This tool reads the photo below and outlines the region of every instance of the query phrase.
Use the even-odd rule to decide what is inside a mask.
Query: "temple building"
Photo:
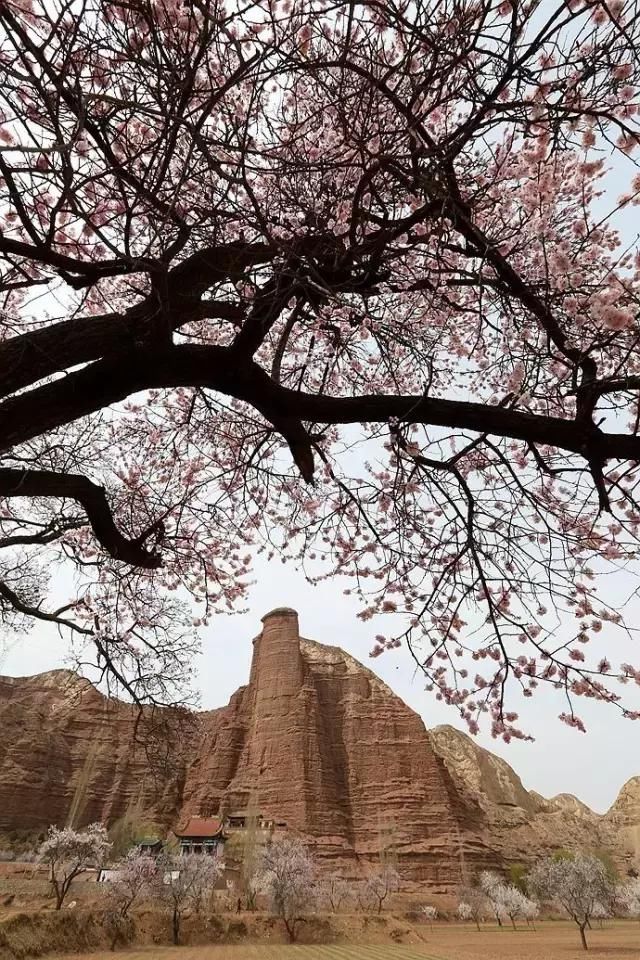
[[[217,856],[221,855],[223,849],[225,838],[222,819],[218,817],[191,817],[183,827],[176,828],[174,832],[180,843],[180,850],[182,854],[195,853],[200,854],[204,853]]]

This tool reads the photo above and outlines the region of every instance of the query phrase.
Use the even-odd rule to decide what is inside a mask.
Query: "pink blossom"
[[[627,62],[618,65],[613,69],[612,74],[615,79],[620,80],[624,80],[630,77],[633,73],[633,65]]]

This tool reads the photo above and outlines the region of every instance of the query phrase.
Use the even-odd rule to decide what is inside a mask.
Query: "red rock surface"
[[[485,833],[493,848],[507,861],[527,864],[540,857],[551,855],[560,849],[598,851],[612,856],[622,877],[635,863],[640,866],[637,856],[640,846],[632,842],[640,833],[640,803],[636,800],[640,793],[627,786],[607,815],[600,816],[571,794],[560,794],[548,800],[532,791],[527,791],[516,773],[503,759],[480,747],[467,735],[449,726],[441,726],[430,730],[429,735],[435,751],[443,758],[461,793],[477,802],[483,810]]]
[[[228,707],[209,716],[205,745],[188,771],[184,794],[185,810],[258,808],[258,812],[307,835],[324,858],[340,862],[341,870],[358,874],[365,863],[378,860],[381,847],[394,847],[406,879],[428,880],[444,890],[460,883],[466,871],[497,860],[482,838],[481,810],[474,804],[462,800],[444,764],[432,749],[422,720],[370,672],[341,650],[299,638],[297,613],[279,608],[264,618],[262,634],[256,637],[249,686],[235,695]]]
[[[50,823],[85,823],[97,820],[112,823],[134,809],[147,814],[167,826],[174,820],[179,805],[181,783],[184,778],[184,763],[172,777],[160,782],[150,767],[147,748],[137,741],[135,724],[136,712],[124,704],[107,699],[90,685],[69,671],[61,670],[25,678],[0,678],[0,833],[41,831]]]
[[[536,849],[540,835],[544,851],[563,845],[566,837],[596,836],[599,817],[584,815],[584,829],[566,828],[576,820],[567,802],[547,801],[526,791],[512,769],[452,728],[440,728],[428,734],[421,719],[372,673],[339,648],[316,643],[299,637],[297,613],[280,608],[263,617],[263,629],[255,641],[249,684],[236,692],[226,707],[200,714],[189,734],[173,744],[167,765],[160,771],[134,737],[134,711],[124,704],[111,701],[65,670],[23,679],[0,679],[0,833],[43,830],[49,823],[86,823],[97,818],[110,824],[128,814],[167,829],[191,816],[208,816],[248,808],[305,835],[325,862],[346,874],[358,874],[378,859],[382,848],[393,848],[404,879],[429,884],[434,892],[450,892],[484,866],[499,867]],[[157,714],[144,723],[158,725]],[[613,837],[609,824],[605,840]]]

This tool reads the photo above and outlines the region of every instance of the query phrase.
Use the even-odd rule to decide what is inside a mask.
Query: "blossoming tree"
[[[374,655],[406,640],[437,695],[458,709],[473,731],[486,713],[496,737],[520,735],[514,703],[545,683],[562,691],[564,721],[582,727],[573,705],[579,695],[614,703],[634,717],[616,682],[639,681],[638,667],[589,654],[588,640],[621,625],[620,615],[596,595],[597,574],[634,560],[638,549],[639,256],[622,244],[612,215],[638,201],[640,182],[633,159],[638,140],[638,0],[384,0],[261,0],[245,6],[221,0],[4,0],[0,7],[0,447],[0,611],[12,630],[38,619],[57,623],[85,640],[104,676],[140,701],[180,700],[198,625],[242,600],[257,548],[303,559],[309,576],[350,576],[365,619],[394,611],[406,616],[375,639]],[[76,568],[77,593],[57,608],[47,598],[47,572],[58,558]],[[613,154],[624,194],[603,209],[608,160]],[[556,624],[569,616],[576,629],[558,641]]]
[[[294,836],[283,835],[272,839],[261,855],[260,888],[269,899],[273,913],[282,919],[290,942],[295,942],[299,925],[305,922],[304,915],[312,909],[317,891],[313,859],[302,841]]]
[[[177,946],[180,942],[182,925],[185,914],[191,908],[199,915],[207,905],[211,904],[216,885],[224,870],[224,863],[220,858],[206,854],[193,854],[166,854],[158,859],[155,880],[154,891],[159,900],[164,904],[171,918],[173,941]]]
[[[574,856],[558,858],[548,858],[538,863],[529,874],[528,882],[530,887],[541,898],[559,903],[578,926],[583,948],[588,949],[585,931],[591,919],[607,911],[613,901],[615,893],[614,882],[605,865],[600,859],[592,855],[579,854]]]
[[[118,943],[127,944],[133,937],[135,928],[131,914],[132,908],[146,897],[152,895],[157,887],[158,879],[158,868],[155,858],[138,852],[138,848],[132,848],[125,857],[115,863],[111,881],[105,884],[106,903],[103,922],[109,934],[113,951]]]
[[[484,921],[487,913],[493,909],[482,889],[478,886],[465,886],[459,891],[458,904],[456,912],[458,919],[465,921],[473,920],[479,932],[481,929],[480,923]]]
[[[114,910],[122,917],[127,917],[132,907],[152,892],[158,878],[158,866],[156,860],[151,856],[140,853],[134,848],[123,858],[115,864],[113,868],[115,879],[106,886],[107,895],[113,905]]]
[[[56,910],[60,910],[73,882],[79,874],[90,867],[99,867],[107,856],[111,847],[106,830],[102,824],[95,822],[82,831],[77,831],[70,827],[62,828],[51,826],[45,839],[38,851],[38,859],[49,866],[49,876],[56,902]]]
[[[640,879],[636,877],[630,879],[625,883],[621,885],[617,888],[615,897],[616,905],[622,912],[632,918],[640,919]]]
[[[529,923],[535,921],[539,911],[538,905],[513,884],[506,884],[501,877],[492,871],[483,871],[480,877],[480,888],[486,897],[496,918],[500,925],[507,918],[511,921],[513,928],[516,929],[516,922],[519,918]]]

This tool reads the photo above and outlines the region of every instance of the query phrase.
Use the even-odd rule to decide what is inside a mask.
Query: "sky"
[[[354,598],[342,595],[347,582],[336,579],[311,586],[300,572],[291,566],[258,558],[252,587],[244,614],[215,616],[203,635],[203,649],[196,666],[202,708],[208,709],[225,704],[236,689],[248,680],[253,638],[261,631],[260,617],[277,606],[289,606],[298,610],[301,634],[310,639],[341,647],[370,669],[423,718],[427,728],[445,723],[465,730],[465,726],[454,709],[437,702],[425,689],[424,678],[415,672],[413,661],[407,649],[392,650],[373,660],[368,655],[381,624],[357,619],[358,606]],[[640,754],[637,749],[640,721],[624,720],[613,707],[581,701],[579,711],[588,728],[584,734],[566,727],[557,718],[564,706],[558,695],[543,689],[526,705],[528,713],[521,713],[528,732],[535,736],[535,742],[502,743],[483,731],[476,739],[478,744],[500,755],[517,771],[527,789],[533,789],[547,797],[571,792],[601,814],[612,804],[624,782],[640,773]],[[53,629],[41,623],[30,635],[6,641],[0,652],[0,674],[24,676],[68,665],[68,645]],[[621,641],[618,635],[606,635],[606,627],[598,641],[609,656],[631,656],[640,641]],[[627,575],[620,574],[620,581],[627,581]]]

